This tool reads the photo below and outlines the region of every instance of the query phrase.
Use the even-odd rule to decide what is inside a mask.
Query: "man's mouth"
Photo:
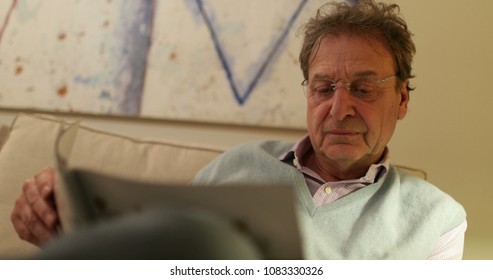
[[[359,134],[359,132],[354,130],[344,129],[331,129],[327,131],[326,132],[326,133],[337,136],[350,136]]]

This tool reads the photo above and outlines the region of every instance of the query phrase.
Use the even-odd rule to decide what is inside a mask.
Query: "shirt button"
[[[330,194],[332,192],[332,188],[329,186],[328,186],[324,188],[324,190],[326,194]]]

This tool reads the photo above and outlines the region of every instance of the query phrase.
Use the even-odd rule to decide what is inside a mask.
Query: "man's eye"
[[[315,88],[314,91],[317,94],[321,95],[325,95],[332,94],[334,92],[333,87],[329,86],[322,86]]]
[[[352,86],[352,88],[351,90],[353,94],[360,95],[364,95],[371,94],[374,90],[374,88],[372,84],[368,83],[356,83]]]
[[[359,82],[361,83],[354,83],[351,89],[351,93],[356,97],[363,101],[369,101],[367,102],[373,101],[377,98],[378,94],[378,91],[375,84],[371,83]]]

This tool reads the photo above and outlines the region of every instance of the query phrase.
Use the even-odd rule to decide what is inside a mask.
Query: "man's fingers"
[[[56,236],[57,235],[56,228],[58,224],[58,217],[54,203],[54,195],[55,173],[53,168],[45,168],[37,174],[34,178],[26,180],[22,186],[22,193],[17,199],[11,213],[11,221],[16,231],[20,238],[33,244],[40,246]]]
[[[32,179],[29,179],[24,182],[23,189],[24,197],[26,201],[30,208],[28,212],[24,211],[23,218],[25,223],[29,223],[34,224],[34,221],[38,221],[44,224],[48,229],[54,230],[56,226],[57,222],[57,216],[55,211],[53,207],[40,193],[40,189]],[[30,228],[28,224],[28,228]]]
[[[32,219],[26,226],[28,229],[30,233],[37,241],[37,245],[39,246],[45,243],[56,235],[55,231],[50,229],[43,223],[38,219]]]
[[[41,221],[31,218],[28,223],[25,223],[25,219],[19,216],[14,216],[14,214],[11,218],[15,228],[18,235],[21,239],[33,244],[40,246],[48,241],[53,238],[57,234],[55,232],[47,228]]]
[[[25,224],[25,220],[29,220],[30,214],[27,206],[27,202],[24,201],[24,197],[22,196],[16,200],[14,209],[11,214],[11,221],[18,235],[21,239],[31,243],[37,245],[39,244],[39,240],[32,234]],[[23,216],[26,217],[27,218],[23,218]]]
[[[39,193],[40,193],[42,197],[46,199],[51,197],[53,195],[55,183],[55,170],[51,167],[47,167],[43,169],[37,174],[36,174],[34,178],[35,182],[39,189]]]
[[[53,221],[49,226],[45,221],[44,222],[36,212],[33,207],[40,207],[42,199],[40,198],[35,200],[34,204],[39,206],[32,206],[27,199],[28,195],[24,194],[19,197],[16,201],[14,209],[11,215],[12,222],[20,238],[34,244],[39,246],[52,238],[56,235],[55,224]],[[34,187],[32,179],[25,182],[24,190],[28,192],[32,192]],[[38,210],[42,212],[50,208],[45,205],[44,209]],[[49,216],[53,214],[44,214]],[[54,217],[50,219],[56,220]]]

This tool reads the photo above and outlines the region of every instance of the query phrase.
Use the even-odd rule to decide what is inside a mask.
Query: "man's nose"
[[[330,114],[334,119],[338,121],[342,121],[347,118],[354,116],[356,112],[355,109],[355,103],[353,97],[347,87],[343,86],[337,87],[331,100],[332,102],[330,110]]]

